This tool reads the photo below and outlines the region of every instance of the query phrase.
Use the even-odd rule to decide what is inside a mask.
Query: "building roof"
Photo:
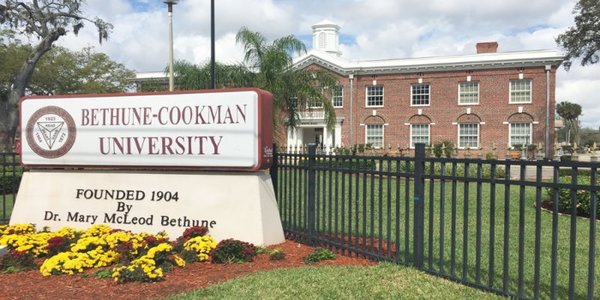
[[[367,60],[351,61],[341,57],[334,56],[319,50],[313,49],[306,54],[293,60],[295,68],[304,68],[313,64],[319,65],[342,75],[357,74],[379,74],[424,72],[458,70],[465,70],[542,66],[550,65],[557,67],[563,62],[564,56],[556,50],[540,50],[509,52],[484,53],[468,55],[393,59]]]
[[[320,28],[331,28],[337,30],[339,30],[341,27],[333,22],[326,19],[313,25],[312,28],[314,30]]]
[[[137,81],[141,81],[157,79],[164,79],[168,77],[168,75],[164,72],[138,72],[137,74],[136,72],[136,76],[135,80]]]

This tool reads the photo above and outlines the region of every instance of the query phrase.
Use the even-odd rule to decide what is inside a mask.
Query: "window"
[[[511,146],[520,145],[526,145],[531,143],[531,123],[510,123],[510,135],[509,137]]]
[[[383,147],[384,131],[383,124],[377,124],[373,125],[366,125],[366,139],[365,143],[367,144],[371,144],[372,147],[377,148],[381,148]]]
[[[478,148],[479,144],[479,124],[475,123],[460,123],[458,129],[458,148]]]
[[[531,80],[525,79],[520,80],[510,80],[510,98],[509,103],[531,103]]]
[[[463,82],[459,84],[458,92],[459,96],[459,104],[479,104],[479,82]]]
[[[307,101],[307,107],[310,108],[322,108],[323,106],[323,104],[322,99],[318,98],[309,98]]]
[[[343,107],[343,87],[341,86],[337,86],[333,88],[332,95],[332,103],[334,107]]]
[[[416,143],[424,143],[429,146],[429,131],[430,127],[429,124],[411,124],[411,147],[414,147]]]
[[[383,86],[367,86],[366,93],[366,101],[367,101],[366,105],[367,107],[374,106],[383,106],[384,104],[384,90]]]
[[[411,105],[416,106],[426,106],[430,104],[430,85],[428,84],[414,84],[413,86],[412,84],[411,94],[411,98],[412,100]]]

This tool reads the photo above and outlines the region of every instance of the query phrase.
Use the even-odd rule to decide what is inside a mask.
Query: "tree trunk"
[[[35,69],[36,64],[45,53],[51,49],[53,43],[62,35],[64,35],[64,30],[50,33],[35,47],[21,67],[14,80],[9,93],[7,101],[0,102],[0,150],[7,151],[14,151],[15,137],[18,125],[18,107],[19,99],[25,95],[25,90],[29,83]]]
[[[10,98],[14,96],[12,90],[8,100],[0,103],[0,151],[5,152],[10,151],[14,151],[14,141],[18,120],[16,104],[12,104],[14,103]]]

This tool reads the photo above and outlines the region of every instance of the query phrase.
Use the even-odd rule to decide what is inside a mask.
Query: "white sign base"
[[[24,173],[9,224],[34,223],[39,230],[45,227],[55,230],[68,226],[84,230],[95,224],[106,224],[112,227],[137,232],[157,233],[164,230],[172,241],[180,236],[186,228],[193,226],[207,226],[210,234],[218,241],[231,238],[259,245],[270,245],[284,242],[284,236],[272,183],[269,174],[265,172],[205,173],[176,173],[108,171],[80,171],[33,170]]]

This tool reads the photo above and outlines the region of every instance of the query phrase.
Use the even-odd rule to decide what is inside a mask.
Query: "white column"
[[[296,128],[295,131],[295,145],[297,146],[301,146],[304,144],[303,141],[303,128]]]
[[[338,147],[342,146],[341,139],[342,134],[340,133],[342,132],[341,123],[336,123],[335,126],[334,130],[335,132],[335,136],[334,147]]]
[[[288,127],[287,130],[287,147],[289,148],[291,146],[295,144],[294,137],[295,136],[293,131],[295,130],[290,127]],[[289,149],[288,150],[289,152]]]
[[[331,140],[331,135],[328,130],[327,127],[324,127],[323,130],[323,146],[325,150],[328,150],[331,145],[332,141]]]

